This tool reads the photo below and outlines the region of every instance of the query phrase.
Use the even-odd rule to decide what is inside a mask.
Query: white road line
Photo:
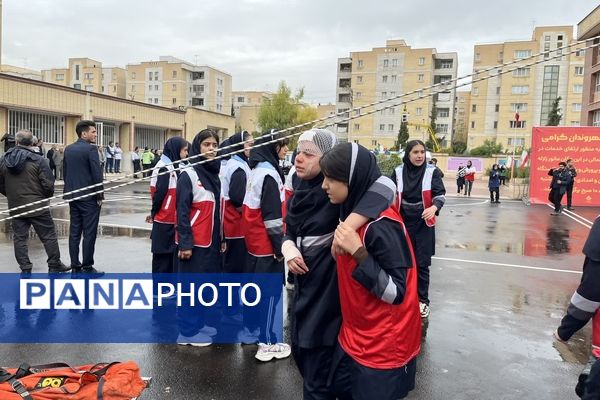
[[[591,225],[589,225],[584,222],[577,219],[573,216],[565,213],[561,214],[569,218],[570,218],[575,221],[589,229],[591,229]],[[554,210],[554,205],[551,205],[546,203],[547,206]],[[577,216],[579,217],[578,214]]]
[[[123,228],[132,229],[151,231],[153,229],[150,227],[144,227],[129,225],[105,223],[100,222],[99,225],[109,227]],[[70,220],[66,219],[57,218],[53,218],[54,221],[65,222],[70,222]]]
[[[486,201],[478,202],[467,203],[451,204],[447,203],[443,206],[445,207],[449,207],[464,206],[480,205],[485,204],[489,202],[489,200],[484,200]]]
[[[582,273],[581,271],[577,271],[558,269],[540,267],[521,265],[490,262],[483,261],[471,260],[452,258],[434,256],[431,258],[438,260],[459,262],[479,264],[499,266],[515,268],[524,269],[538,270],[542,271],[561,272],[581,275]]]
[[[593,225],[594,222],[591,221],[578,214],[566,209],[564,209],[564,213],[565,212],[569,214],[574,214],[572,215],[576,216],[592,225]]]

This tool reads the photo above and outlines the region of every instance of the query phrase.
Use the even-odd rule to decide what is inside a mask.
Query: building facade
[[[375,48],[369,51],[353,52],[346,58],[339,58],[337,66],[336,111],[340,113],[378,101],[414,92],[410,95],[387,102],[377,108],[392,104],[397,105],[374,114],[361,116],[350,121],[342,121],[344,117],[339,117],[335,130],[340,139],[357,142],[368,148],[391,148],[396,146],[398,132],[404,114],[409,124],[409,135],[411,139],[428,140],[429,134],[426,126],[431,124],[431,113],[434,103],[437,110],[436,123],[437,139],[446,147],[452,140],[454,117],[455,90],[450,82],[456,78],[458,61],[456,53],[439,53],[433,48],[413,49],[403,40],[388,40],[385,47]],[[425,89],[433,84],[443,84],[433,89]],[[372,107],[363,109],[370,112]]]
[[[232,94],[232,100],[233,108],[236,124],[236,130],[239,131],[245,130],[252,133],[261,131],[258,122],[258,115],[261,105],[272,98],[273,94],[271,92],[251,91],[234,91]]]
[[[0,73],[36,80],[41,81],[42,79],[42,75],[40,71],[9,65],[0,65]]]
[[[547,125],[549,114],[556,99],[560,97],[559,106],[563,115],[559,125],[568,126],[578,126],[581,118],[584,62],[583,52],[569,54],[569,50],[556,50],[574,42],[572,26],[535,27],[531,40],[478,45],[474,46],[474,64],[473,69],[474,79],[487,78],[472,84],[468,136],[468,148],[480,146],[487,140],[502,144],[503,149],[511,151],[530,147],[532,127]],[[542,57],[548,61],[532,66],[526,66]],[[513,62],[518,62],[502,68],[503,63]],[[532,58],[533,54],[551,52]],[[488,72],[482,71],[489,68],[494,68]],[[504,72],[514,68],[518,68],[511,72]]]
[[[455,101],[455,110],[454,114],[455,116],[453,128],[454,128],[452,137],[454,142],[461,142],[466,145],[468,141],[468,134],[470,110],[470,105],[471,91],[457,91]]]
[[[582,102],[581,123],[582,126],[600,126],[600,54],[599,47],[597,46],[585,51],[583,92]],[[600,6],[598,6],[579,23],[577,34],[578,40],[586,40],[586,45],[600,44],[600,14]]]
[[[224,72],[208,66],[198,66],[170,56],[161,56],[158,61],[148,61],[137,64],[128,64],[126,68],[126,95],[128,99],[171,108],[183,108],[192,107],[231,116],[232,110],[232,80],[231,75]]]

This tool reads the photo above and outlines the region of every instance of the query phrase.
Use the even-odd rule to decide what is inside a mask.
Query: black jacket
[[[63,165],[64,183],[65,181],[64,190],[65,193],[95,184],[103,182],[103,175],[98,153],[97,147],[89,143],[81,138],[74,143],[66,147],[64,153]],[[103,189],[102,184],[90,189],[70,195],[65,195],[64,198],[68,199],[81,196],[85,194],[96,192]],[[80,200],[85,201],[100,199],[104,198],[103,192]]]
[[[46,199],[54,195],[54,177],[47,163],[43,157],[25,147],[18,146],[8,150],[4,157],[0,161],[0,193],[7,196],[9,209],[33,202]],[[40,204],[11,212],[10,215],[16,215],[23,212],[45,206],[49,203],[47,201]],[[22,217],[36,216],[48,211],[47,209],[25,215]]]

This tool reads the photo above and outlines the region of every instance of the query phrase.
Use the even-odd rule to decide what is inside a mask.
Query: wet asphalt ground
[[[591,347],[589,326],[577,334],[568,345],[556,344],[552,336],[579,281],[583,259],[581,249],[589,231],[589,225],[600,212],[597,208],[577,208],[572,216],[550,217],[551,209],[545,205],[527,206],[521,202],[503,200],[502,204],[492,206],[485,198],[450,197],[436,225],[437,253],[431,268],[431,315],[425,331],[421,355],[418,360],[417,386],[408,399],[577,399],[573,388]],[[175,345],[119,344],[84,345],[76,344],[2,344],[0,348],[0,365],[17,366],[21,363],[39,364],[63,361],[74,365],[117,360],[135,360],[141,367],[143,375],[153,377],[152,385],[141,399],[302,399],[302,383],[292,359],[261,363],[254,359],[256,346],[216,345],[207,348],[183,347]],[[151,261],[149,227],[143,220],[151,208],[146,184],[139,183],[108,193],[102,210],[100,232],[96,247],[96,267],[107,272],[150,272]],[[0,221],[0,272],[19,272],[13,253],[10,229],[6,223]],[[53,209],[63,259],[68,265],[68,206]],[[46,258],[42,245],[32,232],[30,243],[30,257],[34,264],[34,271],[44,272]],[[0,197],[0,209],[7,209],[6,198]]]

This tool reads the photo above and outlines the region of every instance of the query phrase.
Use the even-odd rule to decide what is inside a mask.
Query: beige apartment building
[[[9,65],[0,65],[0,73],[6,74],[8,75],[17,76],[29,79],[37,80],[42,81],[42,75],[40,71],[34,70],[27,68],[20,67]]]
[[[83,91],[61,85],[27,79],[0,73],[0,132],[16,133],[19,129],[29,129],[47,144],[68,145],[76,140],[75,125],[82,119],[94,120],[97,124],[98,135],[97,145],[105,145],[111,142],[119,142],[124,152],[123,171],[131,171],[130,153],[136,146],[162,149],[166,140],[173,136],[183,136],[190,142],[196,133],[205,128],[215,129],[222,140],[234,133],[235,121],[231,116],[190,107],[185,110],[173,109],[119,98],[89,91]]]
[[[599,47],[597,46],[585,51],[584,76],[581,121],[581,126],[600,126],[600,54]],[[579,40],[586,40],[586,46],[596,44],[600,44],[600,16],[600,5],[591,12],[578,24],[577,35]]]
[[[444,147],[451,143],[454,126],[455,90],[450,83],[434,90],[425,89],[431,85],[456,80],[458,59],[456,53],[439,53],[433,48],[414,49],[403,40],[388,40],[385,47],[375,48],[369,51],[351,52],[349,57],[337,59],[336,111],[339,113],[377,101],[415,91],[415,93],[384,104],[398,104],[396,106],[374,114],[361,116],[350,121],[341,121],[336,124],[335,132],[341,140],[354,141],[370,149],[395,147],[397,141],[397,137],[405,107],[409,126],[410,139],[428,140],[428,132],[426,126],[430,124],[432,106],[434,102],[438,111],[436,121],[437,136]],[[373,109],[368,107],[363,113]]]
[[[470,105],[471,91],[456,91],[455,110],[455,120],[454,125],[453,140],[458,142],[459,141],[467,144],[468,138],[469,121],[470,111]]]
[[[232,101],[234,114],[236,122],[236,130],[239,131],[245,130],[252,133],[255,132],[259,132],[261,128],[258,124],[258,115],[261,105],[266,101],[271,99],[273,95],[271,92],[253,91],[234,91],[232,94]]]
[[[500,43],[476,45],[474,49],[474,79],[484,77],[489,78],[472,84],[468,138],[468,148],[480,146],[486,139],[502,144],[505,151],[530,147],[532,127],[546,125],[554,101],[559,97],[563,116],[560,122],[561,126],[579,126],[581,118],[584,69],[584,56],[583,51],[568,55],[569,50],[556,50],[574,42],[572,26],[535,27],[531,40],[515,41]],[[525,65],[541,59],[548,60],[534,66]],[[548,54],[530,58],[535,54],[543,52],[553,50]],[[515,61],[519,62],[502,68],[503,63]],[[517,67],[516,71],[500,73]],[[489,73],[481,70],[493,67]],[[515,120],[517,111],[519,115],[519,121]]]
[[[128,99],[171,108],[183,108],[192,107],[231,116],[232,110],[232,78],[229,74],[208,66],[198,66],[170,56],[161,56],[158,61],[148,61],[137,64],[128,64],[126,68],[126,93]]]

